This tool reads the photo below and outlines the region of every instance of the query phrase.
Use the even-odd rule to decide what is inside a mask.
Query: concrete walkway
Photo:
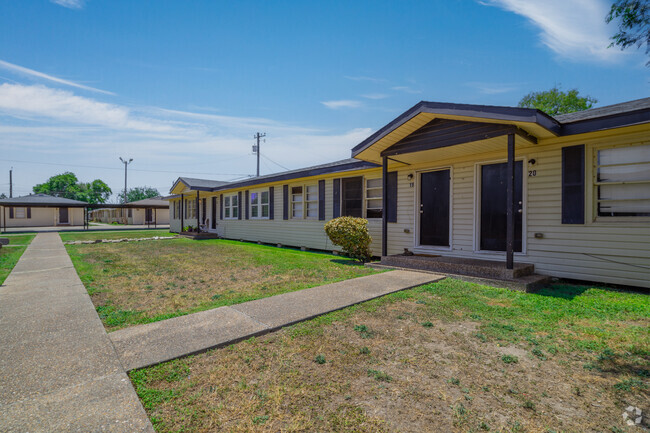
[[[109,334],[123,366],[128,371],[226,345],[268,332],[339,309],[391,293],[442,279],[444,275],[400,270],[373,275],[274,296],[231,306],[223,307],[153,323],[126,328]]]
[[[150,432],[154,431],[85,289],[77,275],[57,233],[38,233],[0,289],[0,430],[4,432]]]

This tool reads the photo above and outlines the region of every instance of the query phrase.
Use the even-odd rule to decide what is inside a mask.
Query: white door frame
[[[414,224],[415,232],[413,238],[413,248],[422,251],[451,251],[453,248],[453,190],[454,178],[452,165],[423,169],[415,171],[416,180],[415,184],[414,205]],[[421,175],[424,173],[438,171],[442,171],[444,170],[449,170],[450,179],[449,186],[449,246],[420,245],[420,221]]]

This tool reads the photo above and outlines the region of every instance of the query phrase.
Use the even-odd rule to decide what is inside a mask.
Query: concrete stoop
[[[182,232],[178,234],[180,236],[196,240],[211,239],[218,239],[220,238],[218,234],[214,233],[205,232],[197,233],[184,233]]]
[[[400,269],[434,273],[442,273],[448,276],[470,282],[521,291],[532,292],[542,287],[550,281],[550,277],[534,274],[534,264],[515,263],[513,270],[506,269],[505,263],[501,262],[463,258],[437,256],[403,255],[383,256],[380,262],[367,264],[367,266],[379,269]]]

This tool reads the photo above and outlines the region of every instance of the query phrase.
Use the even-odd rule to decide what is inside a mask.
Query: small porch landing
[[[384,256],[380,262],[368,264],[368,266],[378,268],[390,268],[405,269],[447,274],[449,276],[477,283],[523,291],[533,291],[549,282],[550,277],[534,274],[534,264],[515,263],[513,269],[506,269],[506,262],[465,258],[422,255],[401,255]]]

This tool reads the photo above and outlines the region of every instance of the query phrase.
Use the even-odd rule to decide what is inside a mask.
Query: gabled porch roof
[[[437,138],[437,147],[442,147],[488,139],[513,133],[528,141],[535,142],[537,138],[551,138],[560,134],[561,125],[555,119],[536,109],[510,107],[444,103],[421,101],[352,149],[352,156],[359,159],[379,163],[382,155],[402,153],[399,149],[393,148],[387,152],[387,150],[398,143],[402,151],[406,152],[417,147],[417,137],[410,137],[415,131],[432,133],[425,139]]]

